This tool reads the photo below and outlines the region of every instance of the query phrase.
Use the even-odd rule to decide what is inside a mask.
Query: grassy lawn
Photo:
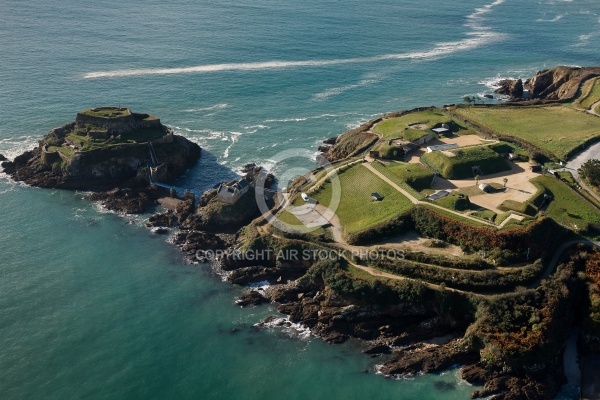
[[[559,223],[563,223],[576,230],[582,230],[586,228],[589,223],[600,225],[600,210],[592,205],[582,197],[571,189],[564,183],[552,176],[548,175],[544,175],[533,179],[532,182],[545,190],[545,192],[551,195],[553,199],[545,210],[548,215]]]
[[[575,103],[585,109],[590,109],[592,105],[596,102],[600,100],[600,78],[596,78],[587,81],[582,89],[583,93],[583,96],[577,99]]]
[[[362,231],[407,211],[413,206],[410,200],[397,191],[371,172],[361,164],[352,167],[339,175],[341,187],[341,198],[336,213],[347,234]],[[332,193],[332,183],[328,183],[317,192],[310,195],[322,204],[329,206]],[[373,201],[370,196],[375,191],[385,198],[381,201]]]
[[[460,211],[469,210],[477,210],[482,208],[478,206],[471,203],[467,196],[461,194],[453,191],[450,195],[434,201],[434,203],[449,209],[454,210]]]
[[[99,108],[97,109],[87,109],[80,112],[82,114],[95,117],[110,118],[125,116],[130,114],[126,108]]]
[[[473,172],[472,167],[477,166],[481,168],[482,176],[508,170],[511,168],[499,154],[485,146],[478,146],[476,147],[468,148],[451,151],[454,157],[449,156],[440,151],[436,151],[424,154],[421,158],[424,162],[443,176],[448,179],[458,179],[473,178]]]
[[[497,134],[519,138],[530,143],[552,155],[560,159],[564,159],[568,153],[585,141],[600,135],[600,118],[588,114],[563,105],[559,106],[525,107],[472,107],[458,108],[454,111],[459,115]]]
[[[403,138],[409,141],[415,140],[429,133],[433,133],[429,130],[439,124],[445,123],[449,124],[454,133],[463,134],[475,134],[476,132],[465,127],[462,127],[447,114],[439,110],[426,110],[407,114],[401,117],[388,119],[381,122],[375,125],[372,130],[377,133],[381,134],[385,139],[398,138]],[[415,124],[423,125],[415,129]]]
[[[428,168],[420,164],[413,164],[389,162],[390,163],[383,164],[379,162],[373,162],[372,166],[395,183],[399,185],[405,183],[411,186],[414,190],[419,191],[430,188],[433,178],[433,172]]]
[[[155,140],[164,137],[165,133],[162,129],[156,128],[151,129],[145,129],[137,130],[120,135],[120,139],[112,139],[104,140],[100,139],[94,140],[85,134],[77,134],[75,131],[67,134],[67,138],[74,142],[80,143],[82,151],[87,151],[125,143],[142,143]]]

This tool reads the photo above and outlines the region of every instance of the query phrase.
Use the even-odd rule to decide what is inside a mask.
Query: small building
[[[449,195],[451,193],[445,190],[441,190],[437,192],[428,196],[429,199],[434,201],[445,197]]]
[[[413,144],[418,145],[422,145],[429,142],[435,138],[433,134],[430,133],[418,139],[412,141]]]
[[[229,204],[235,204],[244,194],[248,192],[250,185],[248,181],[244,179],[239,179],[239,180],[226,183],[220,185],[217,193],[218,199],[222,202]]]
[[[542,166],[538,164],[539,165],[531,165],[530,168],[531,172],[542,172]]]
[[[432,131],[439,135],[446,136],[450,135],[451,133],[451,131],[447,128],[442,126],[442,127],[437,128],[433,128]]]
[[[414,143],[406,143],[401,146],[401,148],[405,155],[410,153],[411,152],[420,148],[420,146]]]
[[[482,183],[478,185],[479,189],[487,193],[493,193],[495,190],[492,186],[486,183]]]
[[[374,193],[371,193],[371,198],[375,201],[379,201],[383,200],[383,196],[376,192],[372,192]]]
[[[459,148],[459,145],[455,143],[449,143],[451,144],[447,144],[428,146],[427,148],[427,152],[430,153],[434,151],[440,151],[449,150],[457,148]]]

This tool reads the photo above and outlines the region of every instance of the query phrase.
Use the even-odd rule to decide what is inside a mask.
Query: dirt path
[[[370,164],[364,164],[364,166],[399,192],[409,199],[413,204],[418,205],[425,205],[442,210],[458,216],[464,218],[472,220],[485,225],[496,227],[496,225],[490,222],[451,210],[441,206],[432,203],[421,201],[412,196],[410,193],[403,189],[381,173],[377,170]]]

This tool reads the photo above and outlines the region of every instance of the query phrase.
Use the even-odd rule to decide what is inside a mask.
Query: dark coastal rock
[[[0,154],[0,162],[3,161],[7,161],[7,159],[4,155]]]
[[[86,197],[88,200],[100,202],[103,206],[112,211],[130,214],[140,214],[148,210],[154,203],[154,199],[151,191],[140,191],[128,188],[116,188],[109,191],[93,193]]]
[[[322,146],[318,146],[318,151],[323,153],[327,152],[330,148],[332,146],[328,145],[320,145]]]
[[[379,371],[386,376],[393,376],[414,375],[422,372],[426,373],[444,370],[456,364],[471,364],[479,360],[479,353],[468,349],[463,346],[460,340],[454,340],[444,345],[438,346],[427,346],[403,349],[395,352],[392,357],[385,361]]]
[[[169,210],[162,213],[158,213],[151,216],[146,226],[149,227],[172,227],[177,226],[178,222],[177,215],[173,211]]]
[[[389,345],[383,344],[379,344],[374,346],[373,346],[363,352],[363,353],[371,355],[378,355],[389,354],[391,353],[391,349]]]
[[[176,206],[175,210],[175,214],[179,223],[183,223],[194,211],[194,198],[182,201]]]
[[[328,145],[332,145],[336,144],[336,142],[338,138],[338,136],[334,136],[336,137],[333,137],[323,140],[323,143]]]
[[[182,251],[187,252],[194,252],[200,250],[214,250],[226,248],[226,242],[216,234],[202,231],[183,231],[175,235],[174,239],[174,243],[182,247]]]
[[[489,94],[484,94],[483,97],[489,99],[493,99],[494,97],[493,95]]]
[[[510,96],[512,98],[519,98],[523,96],[523,81],[520,79],[512,80],[514,79],[506,79],[498,82],[499,87],[495,91],[496,93]]]
[[[269,299],[265,298],[260,292],[256,290],[252,290],[238,297],[235,302],[238,306],[245,307],[252,305],[258,305],[269,302]]]

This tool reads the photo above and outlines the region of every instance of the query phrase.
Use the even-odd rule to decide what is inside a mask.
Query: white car
[[[301,193],[301,198],[306,202],[308,202],[310,200],[309,196],[305,193]]]

